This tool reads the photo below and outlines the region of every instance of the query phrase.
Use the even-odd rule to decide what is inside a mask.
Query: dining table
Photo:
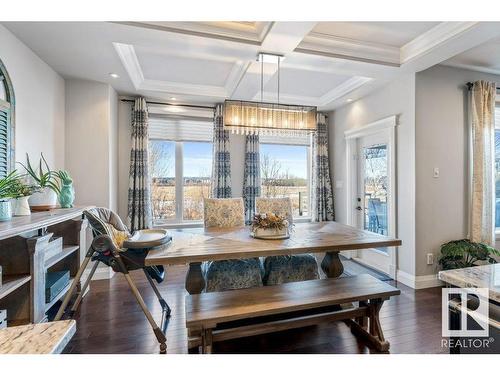
[[[160,265],[189,265],[186,277],[185,288],[189,294],[199,294],[205,289],[205,281],[203,276],[202,263],[208,261],[255,258],[261,257],[310,253],[325,253],[321,263],[321,268],[327,277],[336,278],[343,274],[344,269],[339,256],[340,251],[352,250],[373,249],[384,247],[396,247],[401,245],[401,240],[336,222],[310,222],[294,224],[287,239],[258,239],[251,236],[251,228],[247,226],[227,228],[196,228],[168,229],[172,239],[168,245],[150,251],[145,260],[145,265],[149,266]]]

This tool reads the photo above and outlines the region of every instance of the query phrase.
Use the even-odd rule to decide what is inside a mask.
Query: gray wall
[[[113,89],[107,84],[92,81],[75,79],[66,79],[66,131],[65,138],[66,150],[65,154],[66,168],[74,178],[75,194],[75,200],[76,204],[101,206],[117,210],[117,160],[116,133],[117,127],[116,104],[117,96]]]
[[[333,172],[333,179],[335,199],[336,220],[342,223],[346,223],[349,212],[346,200],[346,142],[344,138],[344,131],[350,129],[361,127],[370,123],[392,115],[399,115],[397,130],[397,236],[401,239],[403,244],[398,250],[398,269],[415,276],[415,209],[414,205],[415,187],[415,162],[414,155],[415,145],[414,141],[415,121],[415,76],[412,74],[403,76],[390,84],[367,96],[357,101],[340,108],[331,113],[329,117],[331,168]]]
[[[64,168],[65,132],[65,91],[64,80],[56,72],[10,32],[4,26],[0,25],[0,58],[6,67],[13,84],[16,99],[15,116],[15,160],[25,162],[27,152],[33,161],[38,161],[42,151],[52,169]]]
[[[468,233],[468,141],[465,82],[483,79],[500,83],[500,76],[442,66],[437,66],[416,74],[416,175],[417,179],[416,192],[416,246],[417,250],[416,269],[417,275],[424,275],[436,273],[436,267],[426,265],[426,253],[438,255],[440,245],[445,242],[466,237]],[[440,169],[440,178],[433,178],[433,171],[436,167]]]

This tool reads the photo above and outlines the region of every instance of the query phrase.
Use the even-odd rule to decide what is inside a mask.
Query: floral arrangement
[[[282,230],[289,227],[289,223],[284,216],[282,216],[272,213],[264,214],[255,214],[252,224],[252,231],[255,231],[257,229],[267,229]]]

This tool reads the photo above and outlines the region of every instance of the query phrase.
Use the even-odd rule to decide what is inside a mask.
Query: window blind
[[[0,105],[0,178],[4,178],[8,173],[10,146],[9,142],[10,122],[10,113],[9,109],[4,107]]]
[[[151,116],[149,120],[149,138],[174,141],[207,141],[211,142],[213,139],[213,123],[211,119],[207,121],[203,120],[195,119],[171,118],[165,117]]]
[[[302,145],[307,146],[311,145],[311,134],[305,132],[301,133],[303,134],[299,134],[292,136],[266,135],[260,135],[259,138],[260,143],[267,144],[274,144],[297,145]]]

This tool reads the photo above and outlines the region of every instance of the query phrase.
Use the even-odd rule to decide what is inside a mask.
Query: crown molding
[[[176,94],[192,95],[225,98],[230,97],[238,85],[248,68],[251,62],[236,61],[223,86],[197,84],[149,79],[145,78],[134,48],[132,45],[120,43],[112,43],[136,90],[141,90],[165,92]]]
[[[333,89],[320,97],[319,102],[320,102],[319,106],[325,106],[351,92],[372,80],[372,78],[364,77],[354,77],[349,79],[337,86]]]
[[[212,25],[200,22],[168,22],[168,26],[160,23],[150,22],[113,22],[113,23],[153,30],[190,35],[207,38],[218,39],[253,45],[260,45],[272,26],[274,22],[256,22],[256,27],[252,30],[248,30],[252,27],[243,27],[237,28],[223,27],[223,22],[218,25]]]
[[[280,93],[280,102],[294,104],[299,104],[323,107],[340,98],[368,82],[372,80],[371,78],[363,77],[353,77],[340,84],[320,97],[296,95],[284,93]],[[276,98],[276,92],[266,91],[264,93],[264,98]],[[260,92],[253,97],[252,101],[260,101]]]
[[[231,97],[238,86],[240,82],[246,73],[251,63],[250,61],[245,62],[241,61],[237,61],[234,65],[227,79],[224,87],[226,91],[226,97]]]
[[[317,54],[330,57],[337,57],[352,60],[368,62],[379,64],[395,66],[399,66],[400,60],[400,50],[396,47],[383,44],[367,42],[320,33],[315,32],[311,32],[302,41],[295,50],[297,52],[311,54]]]
[[[468,64],[464,64],[451,62],[446,62],[439,65],[450,67],[467,70],[497,75],[500,75],[500,67],[496,69],[495,68],[491,68],[472,65]]]
[[[478,24],[478,22],[442,22],[401,47],[400,58],[401,65],[415,59],[429,52],[433,49],[467,31]]]
[[[134,48],[132,45],[114,42],[113,45],[136,90],[138,90],[144,79],[143,73],[141,68]]]

